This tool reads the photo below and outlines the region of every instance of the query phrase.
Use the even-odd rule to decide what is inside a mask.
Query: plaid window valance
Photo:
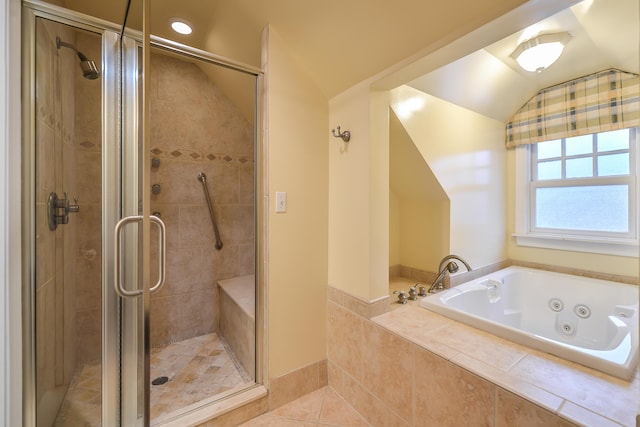
[[[609,69],[541,90],[518,111],[506,125],[506,148],[549,140],[626,128],[640,126],[640,80],[639,75],[614,69]]]

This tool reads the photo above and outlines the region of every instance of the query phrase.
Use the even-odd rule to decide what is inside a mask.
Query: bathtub
[[[638,360],[638,304],[639,290],[637,286],[521,267],[512,266],[421,299],[420,306],[424,308],[517,343],[552,354],[626,380],[633,376]]]

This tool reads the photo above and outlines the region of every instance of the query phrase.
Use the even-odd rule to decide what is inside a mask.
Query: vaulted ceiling
[[[281,0],[152,0],[151,5],[151,32],[156,35],[209,51],[249,64],[259,66],[261,59],[261,32],[268,23],[284,39],[293,54],[327,97],[332,97],[360,81],[376,74],[428,46],[441,45],[522,4],[526,0],[460,0],[454,3],[431,0],[329,0],[315,1]],[[122,22],[126,4],[126,0],[56,0],[66,7],[113,22]],[[184,18],[194,25],[194,34],[180,37],[168,29],[168,20],[173,17]],[[133,0],[131,25],[139,28],[141,0]]]
[[[279,0],[152,0],[151,5],[151,33],[215,53],[250,65],[261,66],[261,33],[267,24],[282,37],[303,68],[329,98],[419,52],[439,48],[496,17],[527,2],[523,0],[461,0],[454,2],[427,0],[329,0],[316,1]],[[585,0],[538,23],[536,28],[541,32],[568,31],[573,36],[560,59],[541,74],[521,70],[509,55],[532,28],[523,29],[497,42],[410,82],[413,87],[503,122],[541,88],[611,67],[633,72],[640,72],[639,45],[639,0]],[[113,22],[122,22],[127,0],[53,0],[66,7]],[[181,37],[170,30],[168,24],[171,17],[180,17],[194,25],[194,34]],[[140,29],[142,0],[132,0],[130,25]]]
[[[579,77],[610,68],[615,68],[634,73],[640,73],[640,2],[636,0],[587,0],[573,6],[454,62],[427,74],[409,83],[414,88],[500,121],[505,122],[524,104],[541,89]],[[524,71],[510,56],[520,42],[531,37],[531,33],[550,33],[568,31],[572,37],[559,59],[548,68],[539,73]]]

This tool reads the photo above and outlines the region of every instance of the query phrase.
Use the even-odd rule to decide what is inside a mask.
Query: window
[[[541,142],[517,147],[517,176],[518,184],[516,198],[517,222],[515,235],[519,244],[524,245],[633,256],[638,257],[637,172],[638,168],[637,147],[638,127]]]

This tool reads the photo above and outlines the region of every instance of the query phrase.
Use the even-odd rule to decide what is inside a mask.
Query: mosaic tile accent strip
[[[153,155],[159,158],[163,158],[200,161],[208,161],[226,164],[245,164],[254,163],[253,155],[224,153],[204,153],[188,149],[182,148],[153,147],[150,151]]]
[[[93,143],[89,141],[84,141],[79,144],[79,145],[86,149],[92,149],[96,147],[97,146]]]

